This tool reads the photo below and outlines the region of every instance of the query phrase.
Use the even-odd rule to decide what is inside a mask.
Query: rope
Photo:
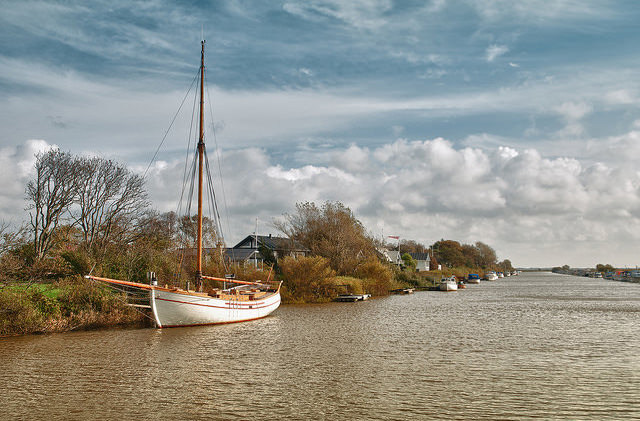
[[[143,178],[146,178],[147,173],[153,163],[166,139],[166,138],[174,123],[183,105],[197,78],[197,75],[192,81],[190,86],[178,109],[164,135],[160,144],[156,150],[143,175]],[[199,75],[199,70],[198,73]]]
[[[93,282],[97,284],[115,291],[122,292],[126,294],[127,295],[133,293],[128,292],[128,291],[112,285],[108,284],[102,283],[91,278],[88,278]],[[135,311],[152,321],[155,321],[155,318],[153,318],[147,314],[145,312],[141,311],[135,307],[131,307]],[[120,295],[115,295],[116,299],[123,303],[123,304],[128,305],[128,303],[126,299],[122,299]]]

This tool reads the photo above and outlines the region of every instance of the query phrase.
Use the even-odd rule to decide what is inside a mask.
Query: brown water
[[[356,303],[280,307],[270,318],[248,323],[198,328],[112,330],[0,339],[0,419],[369,419],[392,420],[419,419],[640,419],[640,285],[540,273],[485,282],[454,293],[426,292]]]

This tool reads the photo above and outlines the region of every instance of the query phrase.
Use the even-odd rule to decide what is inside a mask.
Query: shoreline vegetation
[[[0,337],[33,334],[45,334],[111,328],[144,328],[153,326],[153,321],[148,312],[130,305],[130,301],[125,294],[79,276],[73,276],[59,280],[27,283],[17,282],[0,285]],[[460,280],[473,271],[468,268],[424,272],[420,273],[409,281],[400,281],[394,276],[392,268],[387,268],[390,277],[378,279],[337,276],[324,277],[327,272],[321,261],[318,269],[318,259],[312,259],[308,281],[301,278],[291,278],[283,279],[282,304],[312,304],[332,302],[339,293],[361,294],[370,293],[375,297],[387,296],[394,290],[406,288],[414,288],[426,290],[437,286],[441,278],[456,275]],[[377,263],[372,262],[371,266],[376,269]]]
[[[129,305],[124,292],[84,279],[87,274],[142,283],[147,283],[147,272],[155,272],[160,283],[182,287],[195,279],[193,244],[196,236],[194,215],[179,216],[173,212],[159,213],[149,207],[143,179],[118,163],[100,158],[85,158],[54,149],[36,156],[34,177],[26,186],[29,222],[17,229],[0,220],[0,336],[71,331],[120,326],[151,326],[151,320],[140,308]],[[342,293],[383,296],[398,288],[431,288],[443,277],[455,275],[461,278],[470,273],[514,270],[509,260],[498,262],[495,250],[483,243],[467,244],[441,239],[428,247],[410,239],[391,244],[371,234],[348,207],[339,202],[297,203],[295,211],[274,221],[273,226],[291,241],[292,249],[277,256],[268,248],[260,247],[264,271],[252,264],[227,261],[216,225],[208,218],[204,219],[203,235],[209,246],[203,261],[203,274],[222,278],[230,272],[238,279],[250,281],[282,280],[282,304],[329,302]],[[437,272],[418,271],[410,252],[429,256],[431,268],[443,268]],[[204,281],[204,290],[221,286],[215,281]],[[401,259],[389,262],[388,250],[394,250]],[[294,243],[305,248],[302,254],[292,248]]]

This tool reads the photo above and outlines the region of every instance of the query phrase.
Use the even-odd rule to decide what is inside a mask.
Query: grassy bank
[[[61,332],[121,326],[150,326],[150,320],[139,311],[127,305],[123,295],[104,286],[84,279],[79,276],[60,281],[40,283],[13,283],[0,286],[0,336]],[[327,260],[319,257],[306,257],[281,261],[283,286],[282,304],[317,303],[332,301],[338,294],[345,293],[359,294],[368,293],[377,296],[387,295],[393,290],[403,288],[430,288],[438,285],[442,277],[455,275],[461,278],[478,271],[472,268],[446,269],[442,271],[416,272],[402,271],[375,260],[367,261],[354,271],[354,276],[339,276],[330,268]]]
[[[48,283],[16,284],[3,286],[0,290],[0,336],[41,333],[50,333],[118,326],[148,325],[148,320],[142,314],[126,304],[122,296],[96,284],[81,278],[70,280]]]

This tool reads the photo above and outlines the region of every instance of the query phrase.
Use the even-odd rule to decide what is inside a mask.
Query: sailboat
[[[119,285],[149,291],[150,305],[157,328],[218,324],[240,322],[259,319],[267,316],[279,307],[281,301],[280,292],[281,283],[253,282],[207,276],[202,274],[203,234],[203,171],[205,150],[204,135],[204,60],[205,40],[201,44],[199,125],[199,140],[197,145],[198,167],[198,197],[197,244],[195,290],[189,289],[189,285],[184,289],[167,285],[161,286],[153,273],[149,274],[149,284],[106,278],[89,275],[85,278],[114,285]],[[224,284],[230,283],[236,285],[230,288],[203,290],[203,280],[218,281]]]

